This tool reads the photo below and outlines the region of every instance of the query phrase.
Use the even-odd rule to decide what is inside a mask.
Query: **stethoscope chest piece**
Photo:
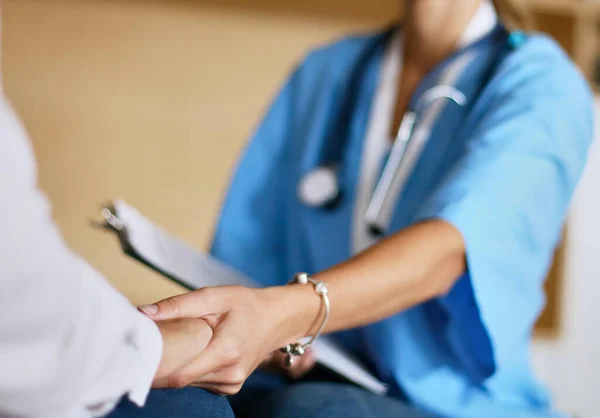
[[[298,195],[301,202],[309,207],[329,209],[333,207],[340,200],[341,194],[339,187],[336,170],[331,166],[323,166],[315,169],[306,174],[300,181],[298,188]]]

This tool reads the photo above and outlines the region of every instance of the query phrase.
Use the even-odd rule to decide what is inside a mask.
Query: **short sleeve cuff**
[[[443,220],[451,225],[460,232],[465,242],[466,247],[467,271],[458,279],[453,287],[446,295],[439,297],[437,301],[448,315],[447,325],[440,332],[444,334],[452,347],[454,354],[474,381],[482,381],[491,376],[496,370],[496,365],[492,340],[492,331],[486,324],[479,305],[484,302],[479,300],[476,290],[478,286],[474,280],[486,280],[478,276],[473,267],[472,258],[477,256],[477,250],[473,248],[482,244],[471,242],[479,235],[476,224],[477,210],[465,210],[462,204],[431,205],[419,214],[417,221],[423,221],[431,219]]]

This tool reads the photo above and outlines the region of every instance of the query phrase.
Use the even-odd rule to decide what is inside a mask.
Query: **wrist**
[[[308,336],[314,335],[323,320],[322,301],[321,297],[315,291],[313,285],[291,284],[290,285],[273,287],[266,289],[270,294],[273,301],[271,315],[276,319],[276,327],[279,332],[278,341],[279,346],[296,342],[301,339]]]

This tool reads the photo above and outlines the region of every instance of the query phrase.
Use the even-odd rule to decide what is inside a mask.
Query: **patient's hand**
[[[185,318],[158,322],[157,325],[161,333],[163,341],[163,353],[161,361],[153,383],[153,387],[172,387],[170,379],[176,371],[187,365],[201,353],[206,347],[212,338],[213,332],[212,328],[202,319],[194,319]]]

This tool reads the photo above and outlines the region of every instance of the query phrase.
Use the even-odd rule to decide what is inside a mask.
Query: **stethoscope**
[[[389,214],[395,203],[392,190],[405,163],[406,151],[413,139],[415,128],[419,123],[428,108],[437,100],[446,99],[462,107],[466,105],[467,99],[465,95],[453,86],[445,85],[437,85],[425,91],[413,109],[404,114],[388,158],[384,165],[382,173],[369,202],[365,216],[366,223],[374,233],[382,233],[388,225]],[[305,175],[300,182],[298,191],[301,201],[309,207],[320,208],[333,208],[339,202],[341,195],[336,168],[329,165],[319,167]]]
[[[407,173],[407,165],[415,162],[407,159],[407,152],[415,139],[415,133],[430,109],[440,100],[445,100],[454,105],[465,107],[468,103],[467,96],[452,85],[448,84],[441,84],[431,88],[424,92],[412,110],[407,111],[403,117],[391,150],[367,207],[364,219],[370,230],[375,234],[381,234],[388,230],[392,215],[403,186],[401,174]],[[298,195],[301,202],[307,206],[314,208],[331,209],[335,208],[342,198],[342,191],[339,185],[337,167],[333,164],[325,164],[314,169],[302,177],[298,185]],[[524,35],[520,32],[514,32],[509,34],[508,39],[509,46],[515,47],[523,43]],[[461,66],[465,67],[477,57],[474,55]],[[419,141],[427,142],[429,138],[419,138]],[[492,67],[496,66],[496,61]]]

